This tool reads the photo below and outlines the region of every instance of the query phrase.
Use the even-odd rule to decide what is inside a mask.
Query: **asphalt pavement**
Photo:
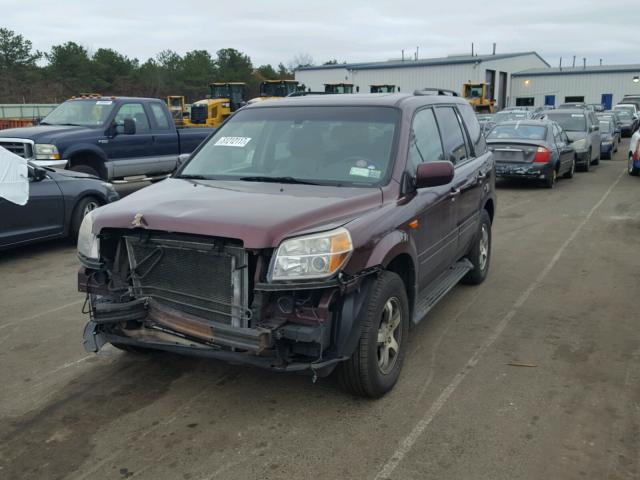
[[[75,249],[66,242],[53,242],[0,253],[0,479],[37,479],[307,479],[640,479],[640,201],[640,179],[625,174],[624,143],[615,159],[559,183],[553,190],[512,182],[499,184],[490,276],[480,287],[457,286],[412,332],[403,372],[396,388],[380,401],[359,399],[342,393],[331,378],[312,383],[310,376],[279,374],[212,361],[165,354],[132,355],[107,347],[98,355],[84,353],[81,336],[86,317],[81,313],[84,297],[77,292]]]

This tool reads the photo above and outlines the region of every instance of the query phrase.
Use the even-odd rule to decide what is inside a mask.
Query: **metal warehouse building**
[[[393,84],[403,92],[411,92],[416,89],[428,87],[446,88],[460,92],[463,83],[468,81],[479,82],[485,81],[491,84],[492,97],[496,99],[496,105],[500,108],[509,105],[511,79],[512,73],[536,69],[549,68],[548,64],[535,52],[485,55],[465,55],[417,60],[397,60],[382,62],[343,64],[303,67],[296,70],[295,79],[313,91],[324,91],[324,83],[352,83],[359,93],[368,93],[372,84]]]
[[[526,70],[512,74],[511,87],[511,97],[510,106],[527,106],[558,105],[564,102],[582,102],[598,104],[603,104],[607,109],[621,101],[624,95],[631,94],[640,94],[640,65],[612,65],[608,66],[594,66],[562,68],[539,68]]]

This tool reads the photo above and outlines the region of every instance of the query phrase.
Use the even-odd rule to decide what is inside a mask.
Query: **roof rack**
[[[452,90],[439,88],[422,88],[424,89],[415,90],[413,95],[434,95],[451,96],[455,96],[455,97],[459,96],[457,92]]]

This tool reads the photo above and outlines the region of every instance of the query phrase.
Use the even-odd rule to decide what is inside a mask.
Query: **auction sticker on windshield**
[[[215,146],[221,146],[240,147],[244,147],[250,142],[251,138],[249,137],[221,137],[216,141]]]
[[[96,105],[111,105],[113,102],[109,100],[107,101],[98,101],[97,100]]]
[[[352,167],[349,173],[352,176],[358,176],[370,178],[380,178],[381,174],[380,170],[370,168]]]

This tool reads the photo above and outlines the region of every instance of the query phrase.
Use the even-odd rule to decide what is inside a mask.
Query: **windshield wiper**
[[[203,175],[193,174],[187,174],[183,175],[180,175],[175,178],[186,179],[191,179],[206,180],[211,178]]]
[[[239,179],[243,181],[256,182],[284,183],[293,184],[318,185],[318,183],[289,176],[274,177],[266,176],[248,176],[246,177],[242,177]]]

